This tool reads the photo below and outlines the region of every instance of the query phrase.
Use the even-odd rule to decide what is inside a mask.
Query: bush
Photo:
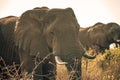
[[[110,50],[106,50],[105,53],[101,54],[98,55],[96,59],[92,60],[84,59],[83,57],[83,63],[82,68],[83,72],[82,70],[82,76],[83,80],[119,80],[120,78],[120,49],[114,49]]]
[[[100,52],[95,59],[91,60],[90,59],[82,58],[82,80],[120,80],[120,49],[114,49],[110,50],[106,50],[105,53],[101,54]],[[7,74],[11,77],[10,78],[9,80],[31,80],[29,76],[28,78],[28,75],[25,74],[27,73],[22,72],[21,75],[19,75],[18,74],[18,70],[16,70],[15,65],[14,63],[12,67],[13,68],[9,68],[7,65],[5,68],[6,71],[3,73],[9,73]],[[58,70],[57,75],[58,73],[57,78],[57,80],[67,80],[69,76],[68,74],[67,76],[67,69],[66,69],[64,65],[63,67],[65,68],[61,68],[61,66],[57,65],[57,72]],[[13,69],[15,74],[12,73],[11,75],[11,71],[13,71]],[[20,77],[22,75],[24,75],[21,79]],[[2,61],[4,62],[3,59]],[[1,76],[0,79],[1,80]]]

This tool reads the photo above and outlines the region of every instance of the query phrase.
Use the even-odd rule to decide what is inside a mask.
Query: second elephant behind
[[[109,49],[109,45],[112,43],[119,43],[120,39],[120,25],[116,23],[111,22],[111,23],[104,24],[102,23],[97,23],[94,25],[90,27],[84,28],[80,28],[79,33],[79,39],[80,41],[87,50],[89,50],[91,47],[94,51],[94,53],[103,52],[106,50],[104,49]]]

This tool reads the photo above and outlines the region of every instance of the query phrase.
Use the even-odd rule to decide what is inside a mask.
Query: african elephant
[[[90,48],[91,48],[96,52],[103,52],[106,50],[104,49],[109,49],[109,45],[112,43],[118,43],[118,42],[120,39],[120,26],[116,23],[111,22],[111,23],[104,24],[99,22],[100,23],[97,23],[94,25],[90,27],[84,28],[80,28],[79,33],[79,39],[83,45],[87,50]]]
[[[7,77],[5,74],[3,76],[4,71],[3,73],[2,67],[3,69],[4,67],[9,65],[9,66],[13,65],[14,61],[16,65],[17,64],[20,64],[19,55],[17,53],[17,47],[15,46],[14,39],[14,30],[16,22],[16,20],[19,18],[15,16],[9,16],[7,17],[1,18],[0,21],[0,78],[4,78],[3,79]]]
[[[55,63],[60,64],[66,64],[69,73],[72,73],[72,69],[76,71],[71,79],[71,80],[75,80],[81,76],[81,60],[82,56],[92,59],[96,57],[94,56],[87,55],[81,44],[78,37],[79,29],[80,28],[73,11],[71,8],[61,9],[57,8],[53,9],[50,9],[46,7],[42,7],[44,8],[35,8],[31,10],[29,10],[23,13],[20,17],[16,25],[15,36],[15,40],[16,44],[19,48],[19,52],[20,58],[22,65],[22,70],[27,72],[30,73],[32,72],[36,64],[38,65],[36,69],[33,71],[35,72],[33,76],[34,80],[42,79],[43,80],[49,80],[50,76],[49,77],[50,73],[54,71],[53,69],[54,65],[50,64],[49,61],[50,61],[55,64]],[[44,58],[48,55],[52,55],[47,58]],[[40,60],[41,64],[37,64],[36,62],[39,62]],[[76,60],[77,64],[76,62],[77,65],[74,64]],[[39,75],[45,75],[43,76],[37,76]],[[45,59],[46,59],[44,62],[42,61]],[[53,77],[54,77],[54,75],[50,75]],[[54,80],[55,78],[51,79]]]

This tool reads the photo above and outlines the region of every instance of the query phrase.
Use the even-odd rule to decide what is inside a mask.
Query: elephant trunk
[[[85,52],[83,55],[85,58],[92,59],[96,58],[96,55],[93,56],[88,54],[88,53]]]

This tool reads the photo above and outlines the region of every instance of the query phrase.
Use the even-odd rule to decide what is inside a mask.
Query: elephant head
[[[104,30],[106,34],[107,38],[110,43],[115,43],[120,41],[120,25],[116,23],[108,23],[107,25],[106,23]]]
[[[104,49],[109,45],[108,41],[106,37],[106,34],[104,30],[105,24],[98,22],[100,23],[97,23],[91,27],[89,27],[89,29],[87,31],[89,39],[90,44],[91,43],[89,47],[89,48],[92,47],[92,49],[95,49],[94,53],[96,53],[100,51],[101,53],[102,49]]]
[[[118,42],[120,39],[120,26],[116,23],[109,23],[105,24],[98,22],[100,23],[97,23],[94,25],[90,27],[86,28],[83,29],[85,30],[80,30],[79,33],[79,38],[83,45],[88,49],[88,48],[92,48],[95,52],[104,52],[105,49],[109,49],[109,45],[112,43],[118,43]]]
[[[79,25],[77,21],[73,11],[71,8],[61,9],[54,9],[38,8],[36,9],[30,10],[22,14],[22,15],[19,20],[17,26],[16,24],[16,29],[15,33],[16,37],[16,45],[19,46],[19,52],[21,60],[22,62],[23,60],[23,67],[22,65],[23,70],[25,70],[30,73],[35,66],[35,62],[32,60],[34,56],[37,56],[41,60],[50,53],[56,57],[54,59],[56,60],[57,64],[66,64],[67,68],[70,73],[72,73],[72,70],[75,70],[74,77],[70,78],[72,79],[76,79],[81,76],[81,60],[82,56],[93,59],[96,56],[91,56],[86,54],[79,40],[78,34],[79,32]],[[51,68],[47,68],[50,64],[49,65],[49,60],[51,60],[51,56],[48,60],[48,62],[43,62],[46,64],[40,64],[36,70],[35,73],[38,74],[49,74],[49,72],[44,73],[43,67],[46,67],[46,69],[50,69]],[[34,79],[38,78],[38,77],[34,75]],[[38,51],[40,54],[37,55]],[[74,64],[76,60],[76,65]],[[28,66],[29,64],[29,68]]]

